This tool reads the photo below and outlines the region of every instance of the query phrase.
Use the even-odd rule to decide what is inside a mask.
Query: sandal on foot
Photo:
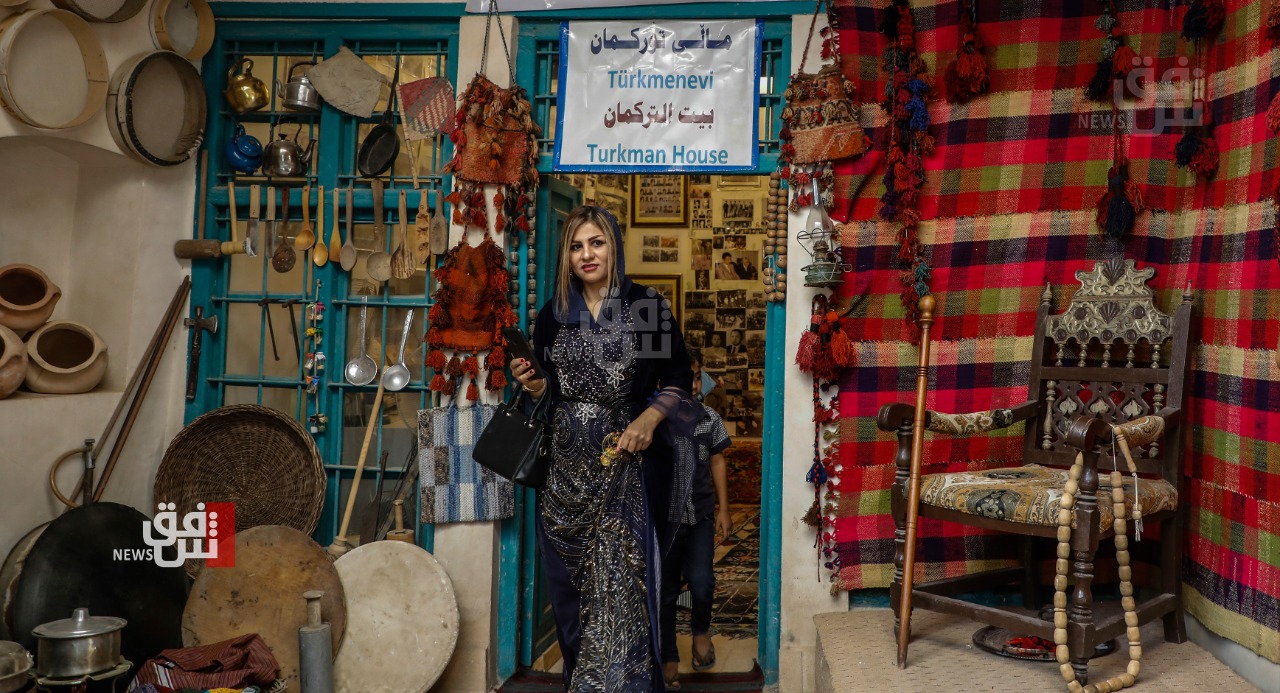
[[[696,671],[701,671],[713,668],[716,664],[716,660],[714,644],[709,644],[705,659],[698,654],[696,646],[692,648],[692,659],[691,666]]]
[[[678,675],[665,680],[665,691],[682,691],[682,687]]]

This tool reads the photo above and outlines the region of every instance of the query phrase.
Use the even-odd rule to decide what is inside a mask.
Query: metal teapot
[[[270,95],[264,82],[253,75],[251,71],[253,64],[251,59],[245,58],[232,67],[228,74],[228,84],[223,94],[234,112],[240,114],[261,109],[270,101]]]
[[[265,150],[262,171],[265,175],[273,177],[291,177],[305,175],[309,169],[311,156],[315,145],[315,139],[310,140],[305,148],[298,144],[297,140],[303,125],[300,122],[292,140],[284,134],[280,134],[278,139],[270,143]]]
[[[294,77],[294,72],[301,66],[316,66],[315,61],[305,61],[294,64],[289,71],[289,82],[282,86],[279,80],[275,81],[277,92],[283,93],[283,104],[285,108],[296,111],[319,112],[321,105],[320,96],[306,73]]]
[[[233,170],[247,174],[253,173],[262,163],[264,154],[262,145],[256,137],[247,134],[243,125],[237,123],[235,134],[226,141],[224,147],[224,154]]]

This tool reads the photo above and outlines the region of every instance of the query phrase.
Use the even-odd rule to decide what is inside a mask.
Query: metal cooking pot
[[[121,632],[127,622],[122,618],[103,616],[90,616],[86,608],[76,608],[72,617],[39,625],[31,631],[38,640],[36,670],[42,676],[52,678],[74,678],[109,670],[121,663]]]
[[[8,641],[0,641],[0,693],[12,693],[25,687],[30,678],[32,665],[31,655],[19,643]]]
[[[289,177],[305,175],[309,169],[311,155],[316,142],[313,138],[304,149],[296,140],[300,136],[301,126],[300,122],[292,140],[281,132],[278,139],[267,145],[264,151],[261,168],[263,174],[274,177]]]
[[[305,61],[297,63],[290,68],[288,84],[282,85],[276,80],[277,91],[284,92],[283,105],[288,109],[297,111],[316,112],[320,110],[321,102],[319,94],[305,72],[294,78],[294,72],[301,66],[316,66],[315,61]]]

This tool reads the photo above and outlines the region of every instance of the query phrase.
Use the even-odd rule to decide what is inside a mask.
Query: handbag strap
[[[497,18],[498,29],[509,70],[509,83],[515,85],[515,71],[508,47],[497,6],[497,0],[488,0],[488,12],[486,20],[486,28],[482,52],[481,67],[482,73],[487,63],[487,59],[490,31],[493,22]]]
[[[811,20],[811,24],[809,30],[799,69],[800,74],[805,72],[805,64],[816,26],[816,22],[823,4],[823,0],[816,0],[815,5],[815,9]]]

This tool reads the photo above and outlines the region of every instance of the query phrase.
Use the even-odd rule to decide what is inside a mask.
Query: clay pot
[[[42,326],[31,335],[27,342],[28,363],[25,385],[34,392],[56,394],[67,394],[87,392],[97,386],[105,375],[108,363],[107,346],[92,329],[82,324],[70,321],[51,321]]]
[[[0,326],[0,399],[7,397],[15,391],[23,381],[26,374],[28,359],[26,346],[15,332],[5,326]]]
[[[0,324],[24,335],[47,321],[61,295],[61,290],[38,268],[23,264],[12,264],[0,268]]]

